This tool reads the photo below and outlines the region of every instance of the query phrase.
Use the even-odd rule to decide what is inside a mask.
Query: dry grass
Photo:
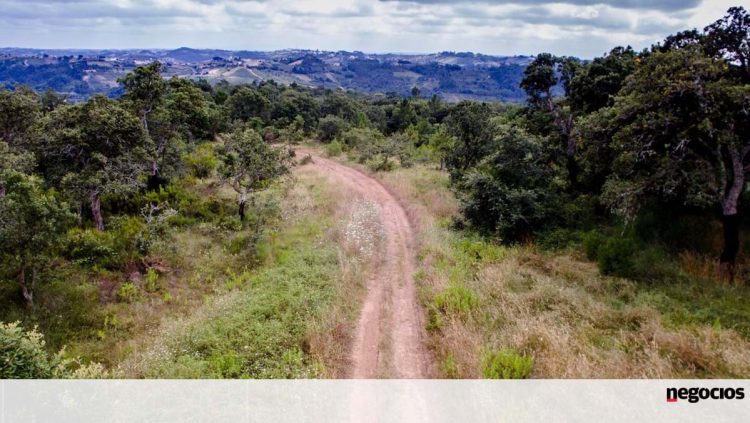
[[[420,236],[420,268],[416,276],[420,287],[420,297],[430,316],[429,328],[430,342],[444,377],[478,378],[482,376],[482,356],[488,352],[506,350],[533,357],[532,378],[658,378],[681,377],[748,377],[750,373],[750,341],[734,330],[703,323],[673,324],[651,303],[650,296],[669,294],[623,279],[601,276],[594,264],[567,253],[547,253],[530,246],[505,248],[452,230],[447,224],[457,211],[456,200],[447,187],[447,176],[427,167],[416,167],[379,175],[384,184],[405,203]],[[706,260],[683,255],[682,261],[688,275],[707,276],[714,274],[715,269],[705,267]]]

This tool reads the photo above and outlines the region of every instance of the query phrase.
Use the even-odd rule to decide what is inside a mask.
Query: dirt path
[[[418,303],[413,275],[415,270],[415,236],[406,212],[396,199],[376,180],[362,172],[321,156],[307,149],[297,149],[297,155],[310,154],[314,160],[311,165],[334,185],[342,185],[379,206],[381,223],[385,234],[383,253],[367,279],[367,292],[356,330],[351,356],[351,378],[427,378],[433,376],[432,358],[425,345],[424,319],[423,312]]]

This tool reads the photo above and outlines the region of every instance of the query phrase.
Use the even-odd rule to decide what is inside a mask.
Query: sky
[[[750,0],[454,0],[254,0],[0,0],[0,47],[52,48],[217,48],[233,50],[273,50],[291,48],[330,50],[356,50],[368,52],[430,53],[444,51],[466,51],[502,55],[531,55],[543,52],[588,58],[600,55],[618,45],[630,45],[637,49],[647,47],[672,33],[689,28],[702,28],[724,15],[728,7],[742,5]]]

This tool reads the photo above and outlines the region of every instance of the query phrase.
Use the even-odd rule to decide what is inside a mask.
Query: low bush
[[[436,308],[444,313],[467,313],[478,305],[479,301],[475,294],[469,289],[463,286],[457,285],[451,285],[434,298],[434,304]]]
[[[114,246],[114,237],[112,233],[93,229],[74,228],[67,233],[65,243],[65,257],[81,265],[98,265],[107,268],[115,267],[118,263],[118,257],[117,252]]]
[[[393,160],[390,160],[386,157],[379,156],[375,156],[370,159],[364,162],[369,169],[374,172],[378,172],[382,171],[385,172],[390,171],[394,169],[396,164]]]
[[[183,158],[191,174],[197,178],[205,178],[210,177],[218,166],[218,161],[214,153],[212,144],[209,143],[205,143],[198,146],[192,153],[188,154]]]
[[[490,379],[524,379],[529,377],[532,371],[533,365],[533,358],[530,356],[522,355],[512,350],[506,349],[496,352],[486,352],[482,360],[482,377]]]
[[[149,268],[145,276],[144,284],[144,288],[149,292],[155,292],[160,289],[159,280],[159,275],[154,268]]]
[[[588,259],[596,261],[601,274],[623,277],[643,281],[648,281],[673,279],[679,279],[681,275],[679,268],[674,259],[670,257],[666,250],[657,244],[647,244],[628,234],[610,236],[595,230],[582,235],[582,247]]]
[[[141,292],[137,286],[131,282],[126,282],[118,288],[117,295],[118,299],[123,302],[130,303],[137,301],[140,297]]]
[[[48,354],[45,349],[45,342],[42,335],[35,328],[25,332],[18,322],[4,324],[0,321],[0,368],[0,379],[24,379],[59,378],[68,376],[69,372],[66,366],[66,362],[60,353],[52,355]]]
[[[326,147],[326,152],[327,156],[332,157],[336,157],[340,155],[343,151],[342,144],[337,140],[333,140],[333,141],[329,143]]]
[[[597,254],[597,263],[601,272],[608,275],[626,276],[632,276],[638,272],[634,267],[634,261],[633,257],[638,247],[636,242],[629,238],[611,237],[599,247]]]

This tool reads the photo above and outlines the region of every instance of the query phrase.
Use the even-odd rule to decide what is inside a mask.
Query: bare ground
[[[423,311],[418,302],[414,278],[416,250],[414,230],[407,214],[399,202],[381,183],[362,172],[319,155],[312,150],[298,149],[297,154],[310,154],[313,160],[309,166],[327,178],[330,183],[377,205],[380,211],[380,220],[385,237],[382,247],[370,268],[366,286],[367,291],[353,338],[349,376],[353,378],[424,378],[434,377],[433,360],[427,346]]]

